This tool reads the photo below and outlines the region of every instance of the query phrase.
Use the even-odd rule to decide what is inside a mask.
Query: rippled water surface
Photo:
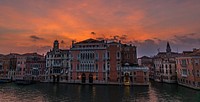
[[[62,84],[55,84],[43,83],[24,86],[20,85],[17,85],[13,83],[4,84],[0,84],[0,102],[33,102],[61,102],[80,102],[78,101],[85,102],[138,102],[172,102],[183,102],[181,101],[188,102],[200,102],[200,91],[195,90],[187,88],[173,84],[165,84],[152,82],[150,86],[136,86],[128,87],[124,86],[96,85],[84,85]]]

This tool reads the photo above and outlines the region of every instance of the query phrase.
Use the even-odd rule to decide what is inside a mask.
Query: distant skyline
[[[145,0],[141,1],[137,0],[65,0],[0,0],[0,53],[4,54],[13,53],[20,53],[37,52],[41,54],[44,54],[52,48],[54,39],[59,40],[61,48],[70,48],[72,40],[81,41],[90,38],[102,38],[122,40],[122,42],[135,45],[137,46],[138,56],[139,57],[143,55],[152,56],[157,54],[158,50],[162,51],[166,51],[167,40],[170,44],[173,52],[181,52],[184,50],[191,50],[194,48],[200,48],[200,0]]]

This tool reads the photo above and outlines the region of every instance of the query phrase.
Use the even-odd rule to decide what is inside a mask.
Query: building
[[[4,55],[0,54],[0,78],[1,80],[4,74],[4,66],[3,68],[4,62]]]
[[[154,75],[155,69],[154,65],[153,58],[145,56],[141,56],[143,57],[138,58],[138,62],[139,66],[148,67],[149,69],[149,77],[150,79],[154,79]]]
[[[124,65],[121,69],[120,72],[121,76],[120,76],[121,78],[121,82],[119,83],[124,83],[126,85],[149,85],[149,68],[147,67],[131,66],[127,64],[128,65]]]
[[[36,53],[28,53],[20,55],[18,55],[17,58],[16,64],[17,62],[15,73],[15,80],[18,81],[28,80],[35,81],[41,81],[39,80],[43,78],[40,77],[45,75],[43,75],[45,72],[45,57]]]
[[[5,80],[9,80],[10,81],[14,80],[15,76],[16,63],[18,54],[12,53],[11,53],[7,55],[1,55],[0,61],[1,59],[0,64],[1,62],[2,68],[0,70],[1,76],[0,74],[0,79]]]
[[[45,81],[48,82],[66,82],[70,79],[69,75],[70,76],[71,69],[70,68],[71,64],[70,63],[70,51],[68,50],[64,50],[59,48],[59,44],[58,40],[55,40],[53,45],[53,49],[51,49],[48,53],[47,51],[46,58],[46,64]]]
[[[153,58],[147,56],[143,56],[139,58],[138,57],[138,62],[139,66],[146,66],[153,63]]]
[[[106,45],[104,41],[100,41],[92,39],[88,39],[83,41],[75,43],[76,42],[72,42],[72,48],[70,49],[71,53],[72,60],[71,63],[70,77],[70,80],[73,80],[82,83],[105,82],[110,79],[110,69],[107,67],[110,66],[110,62],[109,64],[108,61],[110,54],[111,53],[106,50]]]
[[[183,85],[188,87],[196,89],[200,89],[200,49],[195,49],[192,51],[185,51],[181,54],[182,55],[176,58],[177,70],[177,80],[179,85]]]
[[[166,52],[160,52],[155,56],[154,57],[155,72],[154,73],[154,80],[160,82],[172,83],[176,83],[177,78],[176,67],[176,62],[175,58],[179,56],[180,54],[175,52],[171,52],[171,48],[168,42],[167,43]]]
[[[9,60],[9,64],[8,75],[8,79],[12,81],[13,80],[15,80],[15,72],[17,64],[17,56],[18,56],[20,55],[15,53],[11,53],[6,56]]]
[[[103,40],[88,39],[80,42],[72,42],[72,46],[70,50],[71,56],[72,57],[71,64],[71,69],[69,70],[70,74],[69,75],[70,79],[72,82],[85,83],[109,83],[124,84],[128,84],[130,85],[140,83],[138,84],[148,83],[148,68],[142,68],[138,67],[137,62],[137,60],[136,47],[131,45],[123,44],[119,41],[120,42],[115,42],[111,41]],[[137,72],[138,74],[136,75]],[[141,77],[139,78],[136,77]],[[138,79],[136,80],[133,79]]]
[[[30,54],[25,54],[22,56],[27,56],[26,63],[25,75],[28,76],[30,76],[31,80],[39,82],[40,81],[44,81],[45,79],[46,63],[45,57],[42,55],[40,55],[36,53],[28,53]]]
[[[18,80],[23,80],[25,76],[25,71],[26,67],[25,63],[26,65],[26,56],[19,55],[18,57],[17,55],[17,64],[15,72],[15,79]]]

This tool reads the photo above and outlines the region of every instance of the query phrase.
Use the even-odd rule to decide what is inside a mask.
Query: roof
[[[108,44],[121,44],[119,42],[111,41],[113,42],[108,42]]]
[[[143,56],[138,59],[153,59],[147,56]]]
[[[180,57],[187,57],[200,56],[200,49],[196,49],[192,51],[183,51],[183,52]]]
[[[74,43],[77,44],[90,43],[104,43],[104,40],[97,40],[90,38],[91,39],[87,39],[80,42]]]
[[[54,51],[56,50],[50,50],[48,53],[47,51],[47,55],[50,54],[65,54],[69,53],[69,50],[67,49],[57,49],[59,50]]]
[[[154,58],[158,58],[171,57],[176,57],[182,55],[180,53],[174,52],[160,52],[155,56],[154,57]]]
[[[37,56],[44,57],[42,55],[35,53],[24,53],[26,54],[22,54],[22,56]]]

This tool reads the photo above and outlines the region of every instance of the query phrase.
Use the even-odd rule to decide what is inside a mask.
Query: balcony
[[[187,67],[187,64],[182,64],[184,63],[180,64],[182,67]]]
[[[181,74],[182,77],[187,77],[187,74]]]
[[[52,64],[53,67],[61,67],[63,65],[61,64]]]
[[[183,77],[187,77],[188,76],[187,71],[187,69],[182,69],[181,77],[182,76]]]

